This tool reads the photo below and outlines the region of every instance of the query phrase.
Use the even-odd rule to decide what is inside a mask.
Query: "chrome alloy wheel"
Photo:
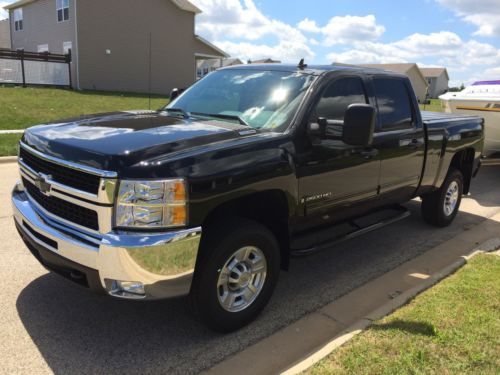
[[[457,205],[459,198],[459,185],[456,181],[452,181],[447,190],[444,202],[444,212],[446,216],[448,216],[452,215]]]
[[[267,263],[264,253],[258,248],[251,246],[247,246],[236,251],[228,260],[220,271],[217,284],[217,293],[219,302],[222,308],[230,312],[238,312],[244,310],[252,304],[262,290],[265,282],[267,271]]]

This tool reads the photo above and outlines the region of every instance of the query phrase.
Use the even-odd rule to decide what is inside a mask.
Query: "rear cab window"
[[[382,77],[374,77],[373,82],[378,109],[380,126],[379,131],[389,131],[411,129],[414,127],[415,113],[413,106],[411,97],[406,84],[405,80],[396,78]]]

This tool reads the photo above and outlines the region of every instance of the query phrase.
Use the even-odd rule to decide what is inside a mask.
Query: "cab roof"
[[[220,70],[263,70],[274,71],[297,72],[302,72],[308,74],[320,75],[328,72],[337,71],[342,71],[344,72],[349,71],[361,73],[359,72],[370,74],[377,74],[407,77],[405,75],[395,72],[381,69],[361,67],[360,66],[343,64],[321,65],[308,65],[304,68],[300,68],[296,65],[290,64],[282,64],[272,63],[270,64],[247,64],[230,66],[219,69]]]

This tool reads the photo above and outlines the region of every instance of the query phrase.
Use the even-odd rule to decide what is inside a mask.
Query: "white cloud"
[[[360,16],[355,16],[348,15],[344,16],[336,16],[331,18],[325,26],[319,27],[315,21],[307,18],[298,23],[298,27],[301,31],[312,33],[321,33],[324,37],[322,44],[329,47],[338,44],[348,44],[361,41],[370,41],[377,40],[385,31],[385,27],[378,24],[374,15]]]
[[[2,20],[8,18],[9,16],[7,11],[3,9],[6,6],[11,3],[13,2],[11,1],[0,1],[0,20]]]
[[[486,72],[486,76],[490,77],[493,79],[500,79],[500,67],[492,67],[494,68],[487,69]]]
[[[308,45],[308,40],[299,29],[281,21],[266,16],[257,8],[253,0],[193,0],[196,6],[203,10],[202,14],[196,17],[196,31],[233,56],[244,59],[251,58],[278,58],[284,61],[298,60],[302,58],[312,59],[315,55]],[[264,38],[277,39],[277,42],[257,43]]]
[[[298,25],[297,25],[300,30],[307,32],[313,33],[317,33],[321,32],[321,28],[316,24],[316,21],[305,18],[304,20],[300,21]]]
[[[299,59],[303,57],[310,61],[314,56],[308,47],[301,44],[297,44],[290,41],[281,41],[277,44],[272,46],[264,44],[260,44],[245,42],[240,42],[222,41],[217,43],[217,45],[232,56],[236,56],[245,61],[249,59],[254,60],[264,58],[270,58],[275,60],[279,60],[283,62],[298,62]]]
[[[385,27],[377,24],[376,19],[374,15],[368,15],[363,17],[346,15],[348,16],[338,17],[338,16],[331,18],[327,25],[322,28],[321,30],[325,37],[323,44],[327,46],[332,46],[336,44],[347,44],[359,41],[376,40],[385,32]]]
[[[477,31],[473,34],[478,36],[493,37],[500,36],[500,5],[498,0],[435,0],[440,4],[452,10],[465,21],[477,26]]]
[[[425,58],[430,58],[440,65],[463,70],[471,66],[500,64],[500,50],[492,45],[473,40],[463,41],[457,34],[446,31],[436,33],[424,34],[416,33],[394,43],[364,42],[356,43],[352,49],[338,53],[329,53],[328,58],[333,61],[349,63],[379,63],[412,62],[419,61]]]

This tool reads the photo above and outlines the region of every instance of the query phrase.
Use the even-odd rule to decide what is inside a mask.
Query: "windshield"
[[[222,121],[238,122],[249,126],[255,129],[266,129],[279,132],[285,130],[288,126],[308,88],[315,79],[313,75],[295,72],[244,70],[231,69],[213,72],[197,83],[165,108],[195,117],[212,118]]]

